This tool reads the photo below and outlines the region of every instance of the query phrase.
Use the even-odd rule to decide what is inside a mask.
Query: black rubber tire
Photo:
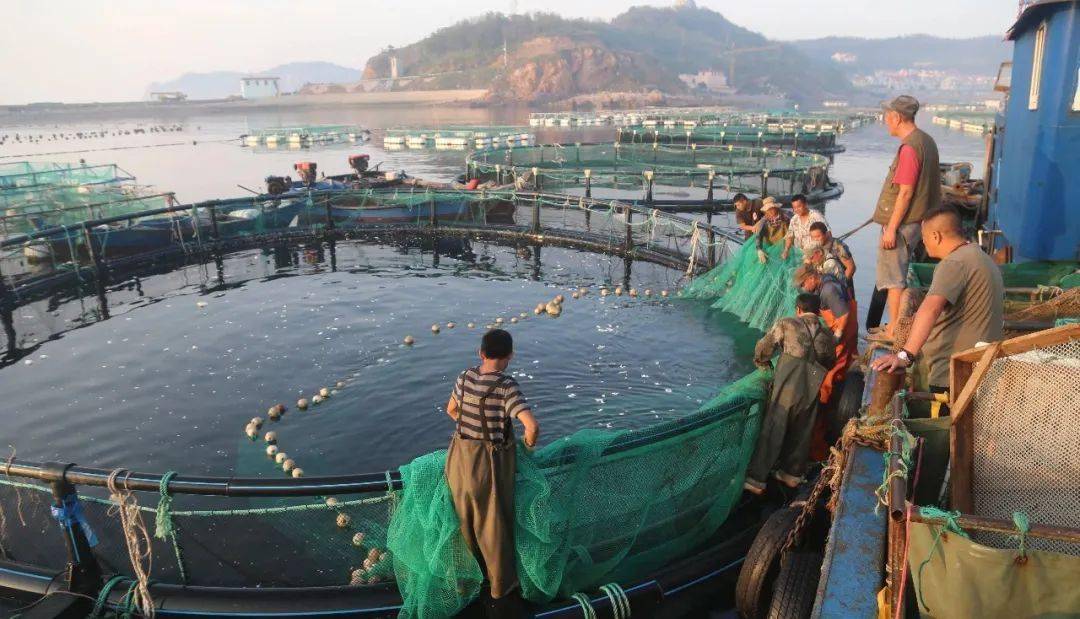
[[[752,542],[740,571],[735,590],[735,602],[739,615],[745,619],[758,619],[765,616],[771,596],[772,586],[779,572],[781,550],[801,510],[789,507],[782,507],[771,514],[765,522]]]
[[[772,596],[767,615],[768,619],[807,619],[811,614],[816,596],[823,558],[821,552],[805,551],[790,551],[783,556],[778,574],[776,578]]]
[[[847,372],[839,394],[830,410],[826,430],[826,438],[830,444],[834,444],[842,433],[844,427],[850,419],[857,417],[861,409],[865,378],[861,371],[852,369]]]

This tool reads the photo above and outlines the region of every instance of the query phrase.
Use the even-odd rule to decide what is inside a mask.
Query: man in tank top
[[[513,535],[514,517],[514,486],[516,471],[516,447],[512,425],[515,419],[524,426],[524,444],[531,449],[536,443],[540,429],[517,382],[504,372],[513,357],[513,341],[509,332],[493,328],[483,336],[479,353],[481,365],[463,371],[456,381],[445,411],[457,424],[447,455],[446,477],[465,542],[482,566],[489,582],[495,616],[516,616],[512,604],[521,598],[515,594],[519,585],[516,567]]]
[[[920,223],[928,210],[941,206],[941,180],[937,145],[931,137],[916,126],[915,116],[921,105],[913,96],[903,95],[882,104],[884,120],[891,136],[898,138],[901,142],[884,181],[872,219],[882,227],[877,259],[876,288],[886,291],[889,322],[884,335],[889,340],[895,336],[894,329],[900,310],[902,293],[905,289],[908,266],[920,237]]]

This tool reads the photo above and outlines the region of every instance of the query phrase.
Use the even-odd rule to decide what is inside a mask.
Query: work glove
[[[758,259],[761,264],[765,264],[767,261],[767,257],[766,253],[762,250],[759,249],[757,252]]]

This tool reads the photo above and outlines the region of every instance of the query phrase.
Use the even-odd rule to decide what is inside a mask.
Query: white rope
[[[590,599],[585,595],[581,593],[574,593],[571,597],[578,602],[582,610],[585,619],[597,619],[597,615],[595,609],[592,607]]]
[[[686,276],[692,277],[696,267],[697,255],[697,250],[700,240],[700,228],[696,227],[691,238],[691,245],[689,254],[688,265],[686,272]]]
[[[148,619],[153,619],[155,615],[155,606],[149,590],[149,575],[152,569],[152,558],[151,538],[143,519],[134,493],[125,486],[122,490],[117,483],[119,475],[125,469],[116,469],[109,474],[107,481],[107,487],[110,493],[110,497],[116,504],[115,508],[109,510],[109,514],[119,516],[125,542],[136,583],[132,593],[132,604]],[[131,474],[126,472],[125,477]]]

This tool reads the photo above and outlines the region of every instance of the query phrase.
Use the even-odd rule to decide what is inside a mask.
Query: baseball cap
[[[920,107],[919,101],[911,95],[901,95],[889,101],[885,101],[881,102],[881,108],[885,111],[895,111],[907,117],[914,117]]]

